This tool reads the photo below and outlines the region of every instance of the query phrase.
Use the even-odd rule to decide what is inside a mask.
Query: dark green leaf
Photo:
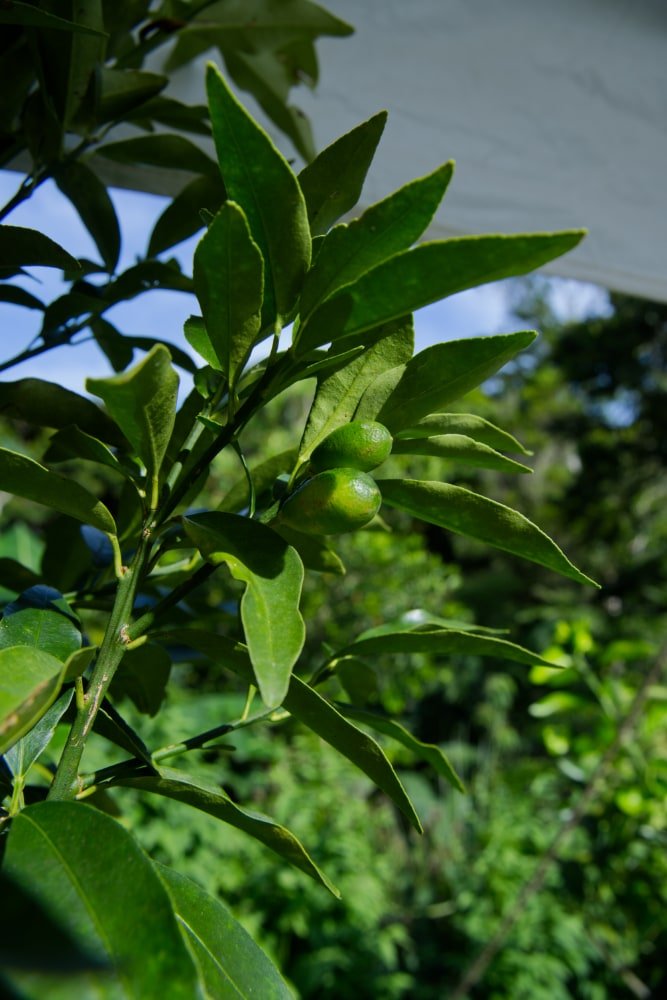
[[[71,479],[51,471],[30,458],[0,447],[0,488],[8,492],[44,505],[111,534],[115,534],[116,528],[113,518],[107,508],[83,487]]]
[[[15,777],[19,779],[25,778],[32,766],[49,744],[61,719],[69,707],[75,690],[71,688],[62,694],[28,733],[6,752],[5,759]]]
[[[25,566],[20,562],[12,558],[0,557],[0,586],[7,589],[18,593],[42,582],[41,576]]]
[[[425,243],[391,258],[358,279],[353,285],[347,286],[315,310],[300,341],[300,350],[305,351],[328,342],[349,340],[378,325],[468,288],[504,278],[516,276],[532,271],[576,246],[583,236],[583,231],[567,231],[562,233],[500,236],[475,236]]]
[[[216,164],[196,145],[185,137],[173,134],[157,134],[122,140],[96,148],[96,155],[121,163],[138,164],[186,171],[198,174],[213,174],[216,170]]]
[[[384,129],[387,117],[387,111],[381,111],[329,145],[299,174],[298,179],[305,198],[312,235],[326,233],[332,225],[357,204],[367,172]]]
[[[331,573],[337,575],[345,575],[345,567],[337,553],[330,548],[323,536],[308,535],[277,523],[273,529],[282,537],[296,550],[306,568],[316,572]]]
[[[44,10],[40,10],[31,4],[25,3],[20,0],[9,0],[11,2],[0,7],[0,24],[15,25],[36,28],[42,28],[86,35],[106,37],[105,33],[94,28],[71,21]]]
[[[48,653],[30,646],[19,646],[0,649],[0,754],[3,754],[37,722],[56,698],[62,682],[63,663]]]
[[[233,577],[246,584],[241,604],[241,616],[258,687],[263,700],[268,707],[280,706],[287,691],[291,671],[301,651],[305,637],[305,626],[299,610],[299,604],[303,579],[303,566],[297,552],[267,526],[237,515],[218,512],[211,512],[186,518],[183,522],[188,535],[207,560],[215,565],[227,564]]]
[[[424,455],[437,457],[478,467],[510,472],[531,473],[532,468],[508,458],[487,445],[461,434],[444,434],[431,437],[394,440],[391,454],[402,455]]]
[[[97,647],[91,646],[87,646],[83,648],[75,651],[69,655],[65,663],[65,671],[63,681],[68,682],[72,681],[81,676],[92,662],[97,652]]]
[[[411,426],[403,428],[395,435],[398,439],[409,438],[421,438],[444,434],[461,434],[483,443],[497,450],[514,452],[526,455],[532,454],[514,437],[483,418],[473,414],[457,413],[432,413],[417,421]]]
[[[109,361],[115,372],[123,371],[132,361],[134,353],[134,349],[124,336],[110,323],[101,317],[97,317],[90,322],[90,329],[98,345]]]
[[[15,601],[5,607],[0,624],[0,649],[15,646],[31,646],[48,653],[63,662],[81,646],[81,632],[69,608],[60,593],[54,589],[40,584],[22,593]]]
[[[344,286],[350,284],[383,262],[413,245],[426,229],[443,197],[453,173],[453,162],[448,162],[429,175],[409,183],[365,211],[362,216],[348,224],[337,225],[324,239],[315,262],[305,281],[300,301],[300,315],[304,330],[309,316],[317,306]]]
[[[376,418],[394,433],[413,424],[422,417],[434,412],[444,405],[462,396],[486,380],[519,352],[531,344],[537,335],[533,332],[525,331],[511,334],[456,340],[434,345],[422,351],[409,361],[397,385],[379,412]]]
[[[240,29],[254,46],[261,47],[265,39],[270,42],[282,33],[292,33],[299,36],[308,35],[325,35],[343,37],[351,34],[354,30],[351,26],[310,0],[290,0],[286,4],[272,0],[254,0],[252,7],[252,17],[248,16],[247,4],[238,2],[230,3],[226,0],[218,0],[195,14],[191,24],[191,30],[208,31],[216,29],[230,33],[235,29]]]
[[[379,338],[361,355],[352,359],[345,367],[318,380],[318,385],[300,447],[300,462],[306,461],[316,446],[338,427],[350,421],[364,392],[378,375],[409,360],[413,353],[414,331],[412,317],[408,316],[396,322],[387,324]]]
[[[259,249],[251,237],[247,221],[241,208],[233,202],[227,201],[222,206],[199,243],[195,251],[193,277],[205,324],[205,334],[211,349],[200,352],[207,362],[222,372],[233,389],[260,331],[263,283],[263,260]],[[197,344],[190,340],[198,351]]]
[[[295,176],[268,136],[255,122],[234,96],[217,69],[210,65],[206,74],[212,125],[220,167],[228,196],[239,204],[246,214],[253,238],[259,247],[265,262],[265,293],[263,315],[263,327],[285,319],[293,309],[310,262],[311,248],[309,227],[305,203]]]
[[[130,120],[134,117],[140,118],[144,121],[154,121],[176,130],[207,136],[212,135],[206,105],[187,105],[171,97],[159,96],[151,99],[140,107],[135,115],[124,116]]]
[[[50,464],[78,459],[90,461],[103,465],[125,476],[129,475],[128,471],[119,461],[110,449],[96,438],[83,432],[76,426],[68,426],[59,431],[51,437],[48,449],[44,456],[44,461]]]
[[[293,995],[272,963],[220,900],[210,895],[194,882],[170,868],[154,863],[167,888],[180,927],[198,968],[200,981],[208,996],[217,1000],[233,999],[256,1000],[260,995],[263,1000],[293,1000]]]
[[[142,761],[152,769],[153,765],[150,752],[141,738],[106,698],[95,718],[94,731],[115,745],[123,749],[132,756]]]
[[[245,832],[264,844],[277,854],[321,884],[338,897],[339,892],[314,863],[301,843],[285,828],[259,813],[248,811],[234,803],[221,788],[207,784],[181,771],[169,768],[160,768],[160,775],[125,778],[113,782],[171,798],[201,810]]]
[[[99,84],[100,93],[96,117],[99,124],[125,117],[133,110],[142,106],[161,91],[168,84],[168,77],[139,69],[121,69],[102,66],[100,69]]]
[[[133,838],[120,824],[96,809],[80,803],[49,801],[30,806],[14,819],[4,860],[7,874],[58,919],[59,923],[81,946],[113,968],[94,978],[95,996],[143,999],[163,996],[175,1000],[191,1000],[198,995],[198,977],[174,915],[168,892],[150,861]]]
[[[445,754],[437,745],[424,743],[415,737],[401,725],[394,720],[347,704],[337,704],[338,710],[346,717],[357,721],[369,727],[390,737],[414,753],[416,757],[429,763],[440,776],[444,778],[455,788],[461,792],[465,792],[465,787]]]
[[[3,283],[0,287],[0,300],[11,304],[20,306],[31,309],[40,310],[44,310],[44,303],[39,299],[20,287]]]
[[[380,747],[373,739],[346,720],[336,709],[312,688],[296,677],[292,677],[288,694],[284,702],[285,709],[363,771],[380,788],[386,793],[418,832],[422,832],[420,821],[397,775]]]
[[[578,582],[596,585],[594,581],[579,571],[545,533],[521,514],[499,503],[457,486],[436,482],[421,482],[413,480],[378,480],[384,502],[423,520],[490,544],[498,548],[539,564]]]
[[[352,656],[346,657],[336,661],[336,677],[353,704],[363,704],[378,696],[378,678],[373,668],[363,660]]]
[[[118,426],[103,410],[88,399],[55,383],[33,378],[26,378],[17,381],[0,383],[0,412],[7,417],[21,420],[38,427],[64,428],[74,424],[86,434],[115,446],[126,446],[127,442]]]
[[[174,424],[179,379],[171,364],[170,356],[166,347],[158,345],[128,372],[105,379],[87,379],[86,388],[103,399],[111,414],[119,425],[145,465],[152,485],[151,506],[153,510],[157,506],[158,492],[158,475]]]
[[[198,371],[197,366],[191,357],[173,343],[151,337],[125,336],[130,346],[148,352],[153,348],[157,346],[161,346],[166,348],[174,364],[193,375]]]
[[[0,228],[0,267],[12,267],[28,265],[56,267],[60,269],[77,271],[79,267],[78,261],[60,246],[44,234],[32,229],[2,224]]]
[[[297,456],[297,449],[291,449],[272,456],[251,469],[251,474],[257,498],[269,490],[280,474],[289,472],[293,466]],[[226,493],[219,506],[219,510],[233,513],[237,513],[248,506],[249,496],[248,482],[245,476],[234,483]]]
[[[56,172],[56,182],[61,191],[72,203],[97,247],[108,271],[115,271],[120,251],[120,230],[114,206],[106,187],[94,171],[80,161],[70,161]]]
[[[221,178],[211,176],[202,176],[194,179],[171,201],[157,221],[151,235],[148,250],[148,256],[154,256],[190,237],[204,226],[200,212],[203,208],[215,215],[225,198],[225,190]]]
[[[154,643],[147,643],[126,652],[112,680],[110,692],[113,697],[129,697],[139,711],[152,717],[158,713],[164,700],[171,669],[171,660],[163,648]]]

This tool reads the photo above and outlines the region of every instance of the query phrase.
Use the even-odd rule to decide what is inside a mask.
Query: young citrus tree
[[[337,889],[292,832],[179,765],[180,756],[227,743],[236,731],[297,720],[373,781],[414,829],[422,829],[414,806],[373,733],[397,741],[462,792],[462,783],[440,748],[420,742],[395,717],[358,706],[338,681],[380,654],[461,652],[544,666],[543,658],[488,631],[422,615],[419,624],[389,621],[309,660],[301,656],[308,625],[299,608],[304,573],[341,572],[335,537],[380,525],[383,506],[482,541],[585,584],[591,582],[539,528],[513,509],[445,480],[422,481],[381,473],[389,453],[393,470],[416,454],[447,460],[522,474],[528,467],[504,454],[523,451],[516,439],[477,415],[448,411],[448,406],[489,377],[535,339],[532,331],[446,342],[413,355],[413,310],[466,288],[532,270],[578,244],[582,232],[461,238],[418,244],[452,178],[451,162],[404,186],[346,225],[338,220],[353,209],[382,131],[385,115],[377,115],[332,144],[297,175],[212,66],[207,77],[210,120],[226,195],[194,253],[193,280],[201,314],[188,319],[184,334],[199,359],[193,391],[177,406],[178,378],[167,347],[157,343],[133,367],[86,384],[102,405],[46,382],[12,383],[14,406],[37,425],[56,428],[40,461],[10,448],[0,448],[0,488],[58,513],[63,533],[75,522],[84,543],[73,579],[62,587],[62,566],[36,572],[14,561],[4,569],[16,592],[0,623],[0,729],[4,914],[26,914],[36,927],[29,952],[17,937],[14,917],[3,938],[6,979],[22,996],[43,997],[77,995],[148,997],[290,996],[279,973],[218,900],[175,871],[152,862],[114,814],[113,789],[121,786],[176,800],[241,830],[335,896]],[[159,712],[172,665],[186,648],[209,660],[223,684],[246,691],[244,710],[205,732],[175,732],[165,746],[150,746],[120,711],[124,694],[149,715]],[[317,386],[298,448],[245,461],[242,433],[284,389],[308,379]],[[238,480],[216,485],[223,498],[215,510],[199,508],[205,485],[225,449],[238,457]],[[80,481],[93,463],[109,480],[103,500]],[[98,767],[89,751],[97,739],[115,751],[114,762]],[[233,600],[221,599],[220,577],[234,581]],[[54,768],[44,764],[62,746]],[[252,352],[266,342],[262,361]]]

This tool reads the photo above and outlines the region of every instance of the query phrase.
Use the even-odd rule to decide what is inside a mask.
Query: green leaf
[[[169,868],[154,862],[155,867],[166,886],[180,927],[198,969],[200,981],[208,996],[217,1000],[244,998],[255,1000],[259,996],[264,1000],[293,1000],[293,996],[274,965],[219,899],[212,896],[191,880]]]
[[[168,83],[168,77],[163,75],[136,69],[123,69],[101,66],[99,70],[99,98],[96,117],[99,124],[126,117],[133,109],[140,107],[161,92]]]
[[[59,189],[72,203],[96,245],[107,270],[111,272],[115,270],[120,252],[120,230],[114,206],[106,187],[94,171],[80,161],[70,161],[58,170],[55,177]]]
[[[421,824],[412,804],[394,770],[381,748],[373,739],[346,720],[337,709],[317,693],[313,688],[294,676],[290,682],[289,692],[284,702],[284,708],[359,768],[390,798],[418,832],[422,832]]]
[[[312,315],[300,341],[300,350],[307,350],[328,342],[345,342],[380,324],[471,287],[532,271],[576,246],[584,234],[578,230],[552,234],[472,236],[425,243],[394,256],[346,287],[322,304]]]
[[[304,566],[312,571],[341,575],[345,575],[345,567],[337,553],[331,549],[323,537],[306,534],[277,523],[273,528],[283,539],[297,551]]]
[[[290,138],[297,151],[305,161],[312,160],[315,154],[312,133],[309,121],[299,109],[287,104],[287,98],[294,81],[293,71],[285,59],[283,52],[267,50],[255,53],[225,48],[225,63],[228,73],[237,86],[251,93],[267,116]]]
[[[170,354],[166,347],[157,345],[136,365],[126,373],[104,379],[87,379],[86,386],[88,390],[101,397],[146,467],[152,485],[151,508],[157,507],[158,479],[161,464],[174,426],[179,379],[171,364]]]
[[[44,10],[40,10],[31,4],[25,3],[20,0],[11,0],[11,4],[0,6],[0,24],[14,25],[35,28],[42,28],[92,36],[107,37],[105,33],[91,27],[73,22]]]
[[[352,34],[354,29],[348,24],[310,0],[290,0],[286,3],[273,0],[254,0],[251,8],[253,16],[248,17],[248,4],[242,0],[225,0],[202,8],[193,18],[190,29],[208,32],[215,28],[224,29],[226,34],[231,34],[236,29],[242,31],[252,45],[261,48],[264,42],[275,43],[275,39],[283,33],[311,36],[325,35],[342,37]]]
[[[265,133],[237,100],[216,68],[210,64],[207,73],[207,84],[212,127],[221,170],[228,196],[240,205],[247,216],[252,236],[260,249],[265,262],[265,286],[263,316],[263,328],[282,321],[291,313],[301,289],[302,282],[310,264],[311,252],[310,233],[305,202],[296,178],[288,164]]]
[[[56,701],[29,732],[5,753],[5,759],[16,779],[21,780],[25,778],[31,768],[51,741],[57,727],[63,716],[68,709],[74,694],[75,689],[71,688],[63,694]]]
[[[377,419],[394,433],[413,424],[422,417],[434,412],[444,405],[462,396],[486,380],[519,352],[531,344],[537,335],[532,330],[510,334],[457,340],[434,345],[422,351],[409,361],[398,383],[378,413]]]
[[[272,487],[278,476],[289,471],[292,467],[297,456],[297,449],[289,449],[268,458],[250,469],[256,495],[258,498]],[[228,490],[219,506],[219,510],[231,513],[237,513],[248,506],[249,498],[249,489],[247,479],[244,475]]]
[[[406,427],[397,432],[395,436],[399,439],[408,438],[426,438],[443,434],[461,434],[501,451],[508,451],[528,455],[532,454],[514,437],[483,418],[476,415],[463,413],[432,413],[415,422],[412,426]]]
[[[115,446],[127,446],[127,442],[118,425],[99,407],[90,400],[57,384],[35,378],[25,378],[17,381],[0,383],[0,411],[7,417],[24,421],[34,426],[54,428],[64,428],[74,424],[86,434]]]
[[[387,112],[381,111],[339,138],[327,147],[297,176],[305,198],[312,235],[326,233],[334,223],[357,204],[367,172],[386,124]]]
[[[135,164],[187,171],[196,174],[214,174],[217,165],[207,154],[191,141],[180,135],[163,133],[154,135],[142,136],[107,144],[96,149],[96,155],[124,164]]]
[[[82,640],[81,632],[71,611],[60,593],[52,587],[37,585],[24,592],[14,601],[5,607],[0,624],[0,649],[16,646],[31,646],[48,653],[64,663],[71,654],[80,648]]]
[[[463,783],[445,754],[437,745],[424,743],[415,737],[401,725],[394,720],[351,705],[337,703],[336,708],[346,717],[355,720],[369,727],[390,737],[414,753],[417,758],[430,764],[438,774],[446,780],[459,791],[466,792]]]
[[[142,761],[152,770],[153,766],[152,758],[149,750],[142,739],[113,706],[109,700],[105,699],[96,716],[93,728],[95,732],[110,742],[124,750],[132,756]]]
[[[100,998],[145,998],[164,996],[174,1000],[190,1000],[199,995],[196,970],[180,932],[166,888],[147,857],[130,834],[119,823],[95,808],[80,803],[49,801],[29,806],[14,819],[8,841],[5,859],[5,872],[56,918],[58,922],[81,946],[112,967],[88,981]]]
[[[70,425],[60,430],[51,437],[48,448],[44,456],[44,461],[51,464],[76,459],[90,461],[103,465],[124,476],[130,475],[128,469],[123,466],[107,446],[96,438],[83,432],[76,426]]]
[[[162,647],[154,643],[146,643],[134,649],[127,650],[111,682],[110,693],[114,698],[129,697],[139,711],[152,717],[158,713],[164,700],[171,669],[171,659]]]
[[[261,696],[267,707],[275,707],[281,704],[286,693],[292,668],[299,656],[305,639],[305,626],[299,610],[299,603],[303,578],[303,566],[297,552],[267,526],[240,516],[219,512],[209,512],[182,519],[187,534],[206,559],[215,565],[226,563],[233,577],[246,583],[241,605],[241,616],[250,656]]]
[[[424,455],[442,458],[478,467],[510,472],[531,473],[532,468],[508,458],[487,445],[461,434],[445,434],[427,438],[399,439],[394,441],[391,454],[400,455]]]
[[[246,218],[241,207],[227,200],[215,217],[195,250],[193,275],[196,293],[202,309],[206,336],[212,348],[201,355],[215,368],[223,372],[233,389],[260,331],[263,283],[263,260],[259,249],[252,239]],[[197,344],[190,340],[191,344],[198,350]]]
[[[26,733],[44,714],[55,699],[62,683],[63,663],[51,654],[29,646],[17,646],[0,649],[0,754],[2,754]]]
[[[158,219],[153,229],[147,251],[149,256],[154,256],[192,236],[205,225],[200,213],[203,208],[213,215],[218,211],[225,198],[225,190],[221,178],[206,175],[195,178],[170,202]]]
[[[309,316],[317,306],[344,286],[353,282],[389,258],[413,245],[426,229],[443,197],[453,173],[453,163],[450,161],[425,177],[412,181],[365,211],[362,216],[349,224],[338,225],[325,237],[314,264],[305,280],[300,302],[300,315],[304,330]]]
[[[26,308],[42,311],[45,307],[43,302],[35,296],[20,287],[7,284],[2,284],[0,287],[0,301],[6,302],[13,305],[17,305]]]
[[[15,495],[44,505],[111,534],[117,533],[115,523],[108,509],[83,487],[71,479],[51,471],[30,458],[0,447],[0,488]]]
[[[86,646],[71,653],[66,659],[65,664],[64,682],[69,682],[74,680],[82,675],[91,663],[98,651],[96,646]]]
[[[342,369],[318,379],[318,385],[300,447],[299,462],[305,462],[316,446],[338,427],[350,421],[364,392],[378,375],[409,360],[413,353],[414,331],[412,317],[408,316],[387,325],[373,344],[361,355],[354,358]]]
[[[598,585],[574,566],[552,540],[539,528],[521,514],[502,504],[460,487],[437,482],[421,482],[413,480],[378,480],[384,502],[416,517],[460,534],[479,540],[543,566],[580,583]]]
[[[481,635],[468,631],[461,631],[438,627],[427,624],[413,628],[401,628],[390,631],[372,630],[368,633],[363,634],[337,654],[343,657],[350,655],[372,657],[382,655],[426,653],[433,655],[462,655],[489,656],[509,660],[530,666],[556,666],[535,653],[504,639],[494,637],[487,634]]]
[[[32,229],[2,224],[0,228],[0,267],[18,267],[28,265],[55,267],[64,270],[78,271],[80,267],[79,262],[60,246],[48,237],[41,233]]]
[[[165,796],[187,804],[219,819],[245,832],[262,843],[291,864],[331,891],[334,896],[339,897],[339,892],[312,860],[299,840],[285,828],[259,813],[248,811],[233,802],[223,790],[217,786],[207,784],[182,771],[161,766],[159,775],[115,779],[114,783]]]

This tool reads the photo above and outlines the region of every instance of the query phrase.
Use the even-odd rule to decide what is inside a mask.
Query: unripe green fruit
[[[340,426],[331,433],[313,451],[310,461],[311,467],[317,472],[339,468],[351,468],[366,472],[371,470],[382,464],[390,454],[393,441],[392,436],[386,427],[378,422],[359,420]]]
[[[305,482],[286,500],[279,513],[280,522],[300,532],[319,535],[338,534],[354,531],[368,524],[376,514],[381,504],[381,494],[374,480],[364,472],[350,468],[336,468],[319,473]]]

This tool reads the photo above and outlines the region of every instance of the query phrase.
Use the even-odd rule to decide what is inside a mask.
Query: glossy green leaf
[[[105,379],[88,379],[86,383],[88,390],[102,398],[111,414],[135,449],[147,469],[149,478],[153,484],[151,501],[154,508],[157,501],[157,479],[162,461],[174,426],[179,379],[172,366],[169,352],[166,347],[159,345],[153,348],[140,362],[127,372]]]
[[[363,771],[394,803],[418,832],[422,832],[421,824],[412,804],[393,768],[379,745],[370,737],[344,718],[335,707],[297,677],[293,677],[290,683],[289,693],[284,702],[285,709]]]
[[[194,143],[180,135],[163,133],[126,139],[104,145],[96,149],[96,155],[124,164],[137,164],[186,171],[196,174],[213,174],[216,170],[215,162]]]
[[[221,787],[208,784],[182,771],[161,766],[159,775],[123,778],[114,783],[169,797],[205,812],[243,831],[261,842],[281,857],[325,887],[338,897],[339,892],[312,860],[299,840],[284,827],[258,813],[244,809],[232,801]]]
[[[163,75],[136,69],[124,69],[102,66],[99,71],[99,97],[96,117],[98,122],[102,123],[125,117],[134,109],[143,105],[158,94],[167,86],[168,78]]]
[[[117,533],[115,523],[108,509],[87,490],[69,477],[62,476],[49,470],[32,459],[0,447],[0,488],[15,495],[44,505],[111,534]]]
[[[597,584],[575,567],[553,541],[539,528],[521,514],[501,504],[463,488],[443,483],[392,479],[378,481],[384,502],[423,520],[463,535],[479,540],[543,566],[580,583]]]
[[[26,777],[33,764],[37,761],[52,739],[56,729],[63,716],[68,709],[74,695],[74,689],[70,688],[57,699],[41,718],[34,727],[5,753],[5,759],[11,770],[14,777],[20,780]]]
[[[300,447],[299,461],[306,461],[314,449],[322,441],[335,429],[351,420],[365,391],[377,376],[385,371],[408,361],[413,352],[414,330],[412,317],[408,316],[386,325],[382,333],[369,348],[338,371],[320,378]]]
[[[57,696],[62,681],[63,663],[51,654],[32,647],[21,645],[0,649],[0,754],[2,754],[26,733],[44,714]]]
[[[449,341],[426,348],[409,361],[398,383],[378,413],[377,419],[395,433],[470,391],[491,376],[518,353],[530,345],[537,335],[531,330],[516,333]]]
[[[126,652],[111,682],[110,693],[114,698],[127,697],[133,702],[139,712],[154,717],[160,709],[165,697],[171,669],[171,660],[163,647],[149,642]]]
[[[81,632],[71,611],[59,592],[53,588],[41,585],[37,585],[20,595],[17,599],[6,606],[0,624],[0,649],[15,646],[30,646],[48,653],[64,663],[71,654],[80,648],[82,640]]]
[[[191,880],[169,868],[154,862],[155,866],[167,889],[180,927],[198,969],[200,981],[208,997],[218,1000],[258,1000],[293,1000],[293,996],[276,968],[266,955],[218,898],[212,896]]]
[[[218,211],[225,198],[225,190],[220,176],[199,176],[186,185],[167,206],[156,222],[151,235],[148,248],[148,256],[154,256],[190,237],[203,228],[204,222],[200,213],[202,209],[214,214]]]
[[[567,231],[562,233],[500,236],[474,236],[424,243],[410,250],[397,254],[340,291],[314,311],[300,341],[300,350],[307,350],[328,342],[345,342],[378,325],[456,293],[481,284],[527,273],[541,266],[576,246],[583,236],[582,231]]]
[[[259,249],[252,239],[246,218],[241,208],[233,202],[227,201],[216,215],[195,250],[193,275],[196,293],[202,309],[206,335],[218,364],[213,364],[209,351],[203,355],[210,365],[222,371],[233,389],[260,331],[263,284],[263,260]]]
[[[11,0],[10,4],[0,7],[0,24],[13,25],[36,28],[43,28],[71,33],[105,37],[105,33],[91,27],[71,21],[44,10],[40,10],[31,4],[25,3],[20,0]]]
[[[453,162],[448,162],[425,177],[412,181],[365,211],[362,216],[348,224],[338,225],[326,236],[304,284],[300,302],[301,321],[305,326],[308,317],[317,306],[344,286],[350,284],[389,258],[413,245],[426,229],[443,197],[453,173]]]
[[[53,428],[64,428],[74,424],[83,432],[109,444],[117,446],[128,445],[126,440],[117,424],[99,407],[90,400],[55,383],[35,378],[25,378],[17,381],[0,383],[0,411],[7,417],[21,420],[34,426]]]
[[[119,823],[95,808],[80,803],[49,801],[30,806],[15,818],[8,840],[5,861],[7,874],[58,919],[59,924],[83,947],[112,968],[86,982],[101,999],[167,997],[174,1000],[191,1000],[198,995],[198,976],[175,917],[169,894],[152,864],[131,835]]]
[[[351,705],[338,703],[336,707],[346,717],[354,720],[388,736],[414,753],[417,758],[430,764],[436,772],[459,791],[466,792],[463,783],[445,754],[437,745],[425,743],[419,740],[395,720]]]
[[[209,64],[207,75],[209,104],[214,137],[221,170],[228,196],[240,205],[247,217],[251,233],[264,258],[265,280],[263,326],[267,327],[277,319],[284,320],[293,309],[311,260],[310,232],[305,202],[296,178],[288,164],[267,135],[255,122],[234,96],[218,70]]]
[[[305,198],[312,235],[327,233],[332,225],[357,204],[367,172],[386,124],[387,112],[381,111],[336,140],[326,148],[297,176]]]
[[[554,667],[555,665],[529,650],[503,639],[486,634],[482,635],[467,631],[459,631],[428,624],[414,628],[401,628],[390,631],[372,630],[362,635],[341,651],[340,656],[350,655],[371,657],[382,655],[425,653],[433,655],[468,655],[498,657],[530,666],[545,666]]]
[[[60,190],[72,203],[99,250],[102,259],[108,271],[115,270],[120,252],[120,229],[114,206],[106,186],[90,168],[81,161],[71,161],[56,173],[56,181]]]
[[[495,450],[514,452],[526,455],[532,454],[514,437],[483,418],[476,415],[463,413],[432,413],[415,422],[412,426],[406,427],[397,432],[395,436],[399,439],[406,438],[422,438],[445,434],[461,434],[487,445]]]
[[[241,616],[250,656],[261,696],[267,707],[275,707],[281,704],[286,694],[292,669],[302,649],[305,637],[305,626],[299,610],[303,573],[303,565],[296,551],[267,526],[244,517],[220,512],[210,512],[185,518],[183,524],[189,537],[207,560],[215,565],[226,563],[233,577],[246,584],[241,604]]]
[[[79,262],[53,240],[36,230],[3,224],[0,228],[0,267],[17,267],[30,265],[54,267],[59,269],[77,271],[80,267]]]
[[[423,455],[437,457],[477,467],[509,472],[532,473],[532,468],[508,458],[487,445],[461,434],[444,434],[431,437],[394,440],[391,454],[400,455]]]

